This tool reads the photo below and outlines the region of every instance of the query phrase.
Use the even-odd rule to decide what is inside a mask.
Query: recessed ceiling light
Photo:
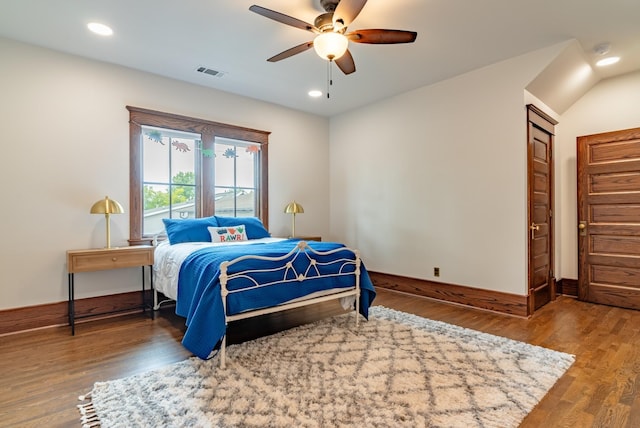
[[[322,96],[322,91],[318,90],[312,90],[308,92],[308,96],[316,98]]]
[[[620,59],[620,57],[614,56],[612,57],[610,57],[599,60],[596,64],[598,66],[604,66],[611,65],[617,63]]]
[[[109,36],[113,34],[113,30],[109,27],[106,25],[100,23],[92,22],[87,25],[88,29],[93,32],[100,35],[105,36]]]

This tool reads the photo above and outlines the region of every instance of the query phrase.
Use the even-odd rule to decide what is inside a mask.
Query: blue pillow
[[[226,217],[216,216],[219,227],[233,227],[241,224],[245,225],[247,238],[250,240],[271,237],[270,233],[266,229],[260,219],[255,217]]]
[[[219,226],[216,220],[215,216],[191,219],[175,219],[163,218],[163,220],[169,241],[171,245],[186,242],[211,242],[211,236],[208,229],[209,225],[215,227]]]

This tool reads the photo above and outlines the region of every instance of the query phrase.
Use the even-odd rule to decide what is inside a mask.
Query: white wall
[[[640,127],[640,71],[619,77],[603,80],[594,87],[563,114],[556,129],[556,187],[560,194],[561,206],[560,234],[561,278],[578,279],[577,244],[577,184],[576,139],[580,136],[632,128]]]
[[[556,46],[486,67],[437,84],[409,92],[332,119],[330,144],[331,190],[331,238],[342,240],[360,249],[369,270],[525,295],[527,288],[526,110],[523,93],[526,86],[563,47]],[[440,267],[440,278],[433,276],[433,267]]]
[[[122,203],[129,213],[129,139],[128,112],[124,106],[129,105],[270,131],[269,158],[270,231],[275,235],[289,235],[291,218],[282,212],[286,204],[294,198],[304,206],[305,213],[297,217],[297,233],[327,235],[329,230],[328,120],[274,105],[125,68],[85,59],[27,45],[0,38],[0,131],[1,135],[0,180],[3,189],[0,228],[0,310],[67,300],[66,249],[100,248],[105,245],[105,217],[88,214],[91,204],[107,195]],[[79,298],[139,289],[141,271],[137,269],[76,274],[76,293]],[[127,245],[129,215],[112,216],[112,246]]]

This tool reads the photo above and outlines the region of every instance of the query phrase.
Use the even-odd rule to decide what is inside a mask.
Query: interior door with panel
[[[553,208],[553,164],[552,159],[554,135],[554,127],[557,122],[534,106],[528,105],[528,188],[529,210],[528,227],[529,231],[528,248],[529,314],[547,303],[555,299],[555,279],[553,273],[553,260],[554,238],[552,218]]]
[[[578,208],[578,296],[580,300],[640,310],[640,128],[631,129],[578,137],[577,142]]]

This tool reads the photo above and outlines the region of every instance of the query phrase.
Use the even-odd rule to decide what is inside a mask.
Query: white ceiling
[[[334,65],[331,97],[312,99],[306,93],[311,89],[327,90],[327,63],[310,50],[276,63],[268,63],[266,59],[284,50],[312,39],[313,34],[266,18],[249,11],[249,6],[257,4],[311,23],[323,10],[316,0],[0,0],[0,36],[86,57],[117,64],[274,103],[323,116],[331,116],[403,92],[446,79],[495,62],[572,39],[577,40],[589,61],[595,62],[594,46],[603,42],[611,43],[611,53],[623,57],[618,64],[596,71],[602,79],[640,69],[640,0],[370,0],[348,29],[382,28],[418,31],[416,43],[403,45],[381,45],[349,44],[358,71],[346,77]],[[114,36],[106,39],[90,33],[85,26],[90,21],[102,22],[114,28]],[[199,65],[225,72],[223,77],[212,77],[194,71]]]

